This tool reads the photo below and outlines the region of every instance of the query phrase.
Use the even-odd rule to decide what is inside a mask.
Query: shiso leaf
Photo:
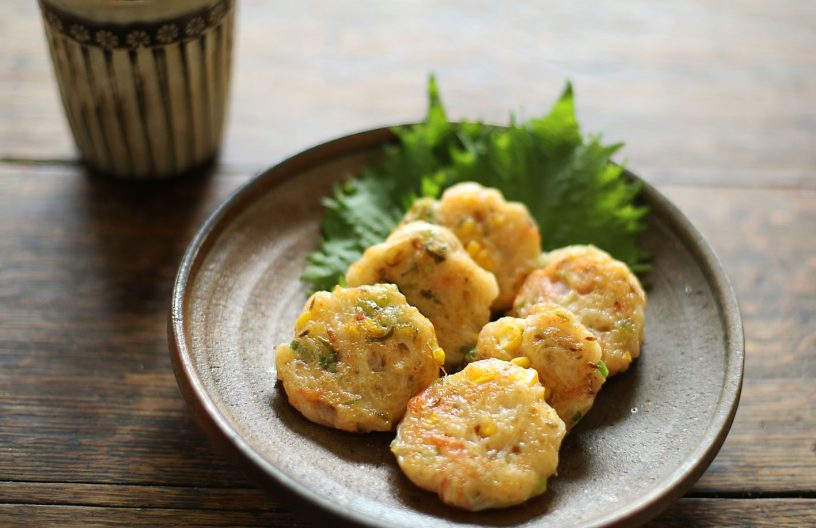
[[[648,207],[636,203],[641,186],[625,177],[623,167],[610,161],[623,144],[604,145],[599,135],[583,136],[575,115],[573,88],[569,83],[548,114],[518,124],[513,119],[507,127],[499,127],[476,122],[451,123],[448,119],[433,75],[428,82],[428,111],[424,121],[412,126],[395,128],[396,143],[384,146],[381,159],[363,170],[362,174],[335,186],[331,195],[322,201],[327,212],[321,225],[322,238],[316,250],[307,257],[307,268],[300,278],[314,290],[329,290],[341,282],[349,266],[359,258],[367,247],[384,240],[418,196],[438,197],[448,186],[465,181],[472,181],[499,189],[507,199],[525,203],[541,230],[543,250],[549,250],[572,244],[594,244],[626,263],[637,273],[649,270],[649,255],[636,244],[637,235],[645,229]]]

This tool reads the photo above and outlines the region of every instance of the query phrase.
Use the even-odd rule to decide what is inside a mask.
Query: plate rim
[[[283,492],[300,506],[305,515],[314,514],[313,505],[338,520],[362,526],[384,526],[375,519],[358,512],[344,510],[311,489],[300,485],[254,450],[229,424],[226,416],[222,415],[198,377],[184,330],[187,286],[198,270],[207,250],[236,215],[257,196],[305,170],[343,156],[371,149],[394,140],[393,127],[380,127],[338,137],[295,154],[250,178],[231,193],[208,215],[185,250],[173,286],[167,327],[169,352],[178,386],[190,410],[211,441],[231,459],[259,479]],[[641,196],[654,211],[660,210],[662,219],[678,236],[697,263],[714,294],[722,322],[726,360],[723,384],[717,406],[703,435],[689,457],[660,485],[638,500],[599,518],[591,526],[630,526],[643,523],[656,516],[688,491],[708,467],[719,451],[731,427],[740,399],[744,370],[744,335],[738,302],[729,278],[713,250],[696,228],[677,207],[650,184],[626,169],[625,176],[642,184]]]

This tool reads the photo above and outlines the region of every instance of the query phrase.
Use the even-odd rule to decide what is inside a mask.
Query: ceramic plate
[[[644,277],[649,299],[643,355],[626,374],[608,380],[591,411],[564,441],[558,473],[547,493],[518,507],[478,513],[463,512],[446,506],[431,493],[418,489],[401,473],[388,447],[393,434],[350,434],[310,423],[291,407],[276,380],[274,346],[291,339],[293,324],[308,295],[298,278],[319,237],[320,201],[335,183],[355,173],[394,136],[385,128],[345,137],[301,153],[254,178],[225,201],[203,225],[186,252],[174,288],[169,333],[171,354],[181,391],[211,439],[282,494],[308,507],[303,510],[360,525],[417,528],[429,526],[629,526],[648,520],[686,492],[713,459],[724,440],[737,407],[743,370],[743,335],[737,303],[724,272],[707,244],[679,211],[648,184],[642,198],[653,208],[642,244],[654,255],[653,270]]]

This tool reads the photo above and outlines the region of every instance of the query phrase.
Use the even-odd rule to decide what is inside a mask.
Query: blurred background
[[[651,181],[703,181],[713,172],[744,183],[769,178],[790,182],[814,181],[805,171],[816,166],[814,94],[816,90],[816,3],[789,0],[770,2],[761,0],[660,2],[638,1],[520,1],[511,3],[469,0],[392,2],[358,1],[343,4],[323,1],[275,2],[241,0],[238,12],[233,84],[222,162],[255,171],[315,143],[353,131],[421,119],[424,110],[426,74],[435,71],[452,117],[505,122],[511,111],[523,116],[543,114],[569,79],[575,83],[579,116],[587,132],[603,131],[609,140],[627,142],[624,152],[634,169]],[[0,130],[0,155],[5,158],[73,159],[76,155],[61,107],[36,6],[27,0],[5,1],[0,26],[3,121]]]

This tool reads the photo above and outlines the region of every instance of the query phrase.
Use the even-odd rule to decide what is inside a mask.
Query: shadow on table
[[[176,178],[157,180],[124,180],[87,172],[77,204],[79,216],[85,221],[80,224],[87,230],[85,262],[95,276],[91,279],[101,290],[96,293],[107,303],[105,307],[113,313],[150,314],[167,310],[174,276],[184,251],[214,200],[212,185],[216,168],[213,163]]]
[[[214,166],[178,179],[155,181],[125,181],[88,174],[78,166],[51,170],[41,184],[31,185],[35,193],[30,198],[31,221],[41,223],[19,231],[20,245],[28,255],[21,265],[31,266],[29,290],[20,305],[29,309],[26,343],[22,338],[12,393],[30,402],[32,411],[18,419],[21,437],[19,450],[29,472],[45,479],[101,482],[185,485],[246,485],[229,464],[212,455],[212,449],[189,418],[175,386],[166,343],[166,324],[173,280],[182,254],[202,220],[232,183],[217,185]]]

